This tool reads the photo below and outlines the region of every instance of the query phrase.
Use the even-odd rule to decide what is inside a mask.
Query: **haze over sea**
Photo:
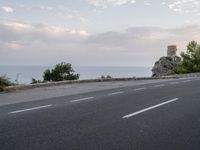
[[[110,75],[113,77],[147,77],[151,76],[151,67],[126,67],[128,66],[122,67],[116,67],[92,66],[75,66],[73,67],[75,71],[75,72],[80,74],[80,79],[95,79],[99,78],[103,75]],[[6,75],[11,81],[20,83],[21,84],[26,84],[30,83],[32,78],[39,79],[37,80],[42,80],[43,73],[45,69],[52,68],[52,66],[0,66],[0,75]]]

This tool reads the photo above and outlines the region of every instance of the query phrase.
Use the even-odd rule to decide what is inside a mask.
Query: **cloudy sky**
[[[86,66],[152,66],[157,59],[161,56],[166,55],[167,45],[173,44],[177,45],[179,52],[184,51],[186,46],[189,41],[193,40],[200,41],[200,0],[0,0],[0,65],[51,65],[63,61],[72,63],[73,65]]]

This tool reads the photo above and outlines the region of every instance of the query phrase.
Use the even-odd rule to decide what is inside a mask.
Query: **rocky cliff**
[[[153,72],[152,76],[155,77],[165,76],[174,74],[174,70],[176,66],[177,67],[181,62],[181,58],[177,56],[170,57],[168,56],[164,56],[160,58],[155,64],[152,70],[152,74]]]

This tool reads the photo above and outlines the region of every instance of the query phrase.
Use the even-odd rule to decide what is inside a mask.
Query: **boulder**
[[[176,66],[177,68],[178,64],[179,66],[181,62],[181,58],[177,56],[172,57],[168,57],[164,56],[165,57],[161,57],[155,64],[152,70],[152,74],[153,72],[152,76],[154,77],[158,77],[170,75],[174,74],[174,70]]]

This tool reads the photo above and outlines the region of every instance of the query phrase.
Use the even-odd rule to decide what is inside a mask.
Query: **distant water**
[[[151,76],[151,67],[84,67],[76,66],[72,68],[74,68],[75,72],[80,74],[80,79],[94,79],[99,78],[103,75],[110,75],[113,77],[147,77]],[[45,70],[49,68],[53,68],[50,66],[0,66],[0,75],[6,75],[10,80],[14,82],[15,82],[17,79],[18,83],[22,83],[26,84],[30,83],[32,78],[35,78],[42,81],[44,69]]]

